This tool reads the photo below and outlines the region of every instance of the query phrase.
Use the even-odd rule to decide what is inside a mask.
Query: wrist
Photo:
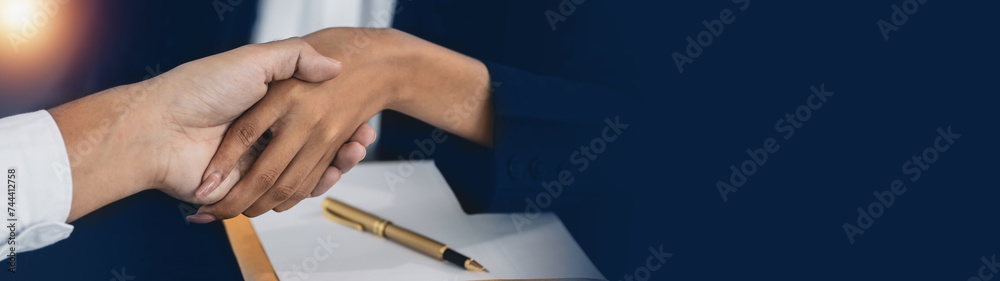
[[[491,100],[491,77],[486,65],[481,61],[402,32],[396,32],[392,46],[398,46],[392,62],[384,62],[393,71],[383,75],[392,77],[387,84],[391,88],[385,92],[392,93],[387,108],[415,118],[459,136],[487,146],[492,146],[493,114]]]
[[[136,164],[133,169],[140,168],[142,172],[137,172],[138,180],[141,185],[140,191],[151,189],[157,189],[163,187],[168,168],[170,152],[167,145],[171,139],[170,131],[169,114],[170,96],[164,93],[171,92],[163,89],[164,74],[133,84],[122,86],[123,90],[119,93],[123,108],[119,118],[130,120],[121,124],[123,129],[119,136],[128,140],[126,152],[122,157],[127,159]]]
[[[392,72],[385,76],[392,77],[387,84],[390,89],[384,92],[389,93],[387,108],[415,117],[440,127],[450,125],[439,122],[440,116],[428,116],[439,112],[428,112],[427,108],[435,108],[443,103],[460,107],[464,110],[469,110],[469,104],[480,105],[489,97],[490,85],[490,74],[484,63],[478,60],[403,32],[396,31],[391,37],[394,42],[390,46],[399,46],[389,53],[394,54],[390,62],[383,62],[384,65],[392,65]]]
[[[324,55],[338,60],[344,65],[342,74],[329,82],[349,80],[352,76],[366,81],[369,104],[376,105],[379,111],[386,109],[391,109],[395,105],[409,100],[411,92],[405,84],[405,67],[412,64],[409,60],[417,57],[412,50],[413,46],[406,33],[390,28],[327,28],[302,37],[319,52]]]
[[[425,41],[409,34],[395,29],[387,29],[385,33],[379,37],[381,44],[386,46],[380,50],[367,53],[372,57],[369,61],[374,61],[372,69],[378,72],[383,81],[380,86],[381,101],[384,108],[402,112],[402,110],[410,106],[418,97],[423,88],[420,74],[426,75],[434,69],[426,66],[434,64],[430,59]]]
[[[73,182],[73,199],[69,221],[72,221],[107,204],[153,187],[156,175],[155,168],[150,160],[155,158],[145,154],[152,150],[153,141],[146,133],[149,118],[141,117],[149,112],[135,95],[135,88],[131,86],[120,86],[51,109],[50,113],[58,126],[63,137],[70,163]]]

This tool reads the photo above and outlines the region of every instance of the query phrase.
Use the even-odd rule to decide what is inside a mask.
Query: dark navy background
[[[652,280],[802,279],[843,280],[915,279],[969,280],[1000,248],[996,223],[1000,135],[996,131],[997,2],[928,1],[885,41],[876,23],[880,18],[891,22],[892,6],[904,1],[752,1],[745,11],[729,0],[658,3],[651,1],[584,1],[552,31],[545,17],[546,9],[558,12],[560,1],[520,1],[479,3],[403,0],[396,27],[488,62],[503,102],[522,101],[525,114],[536,118],[503,118],[528,133],[513,130],[500,134],[513,144],[491,152],[451,138],[435,158],[469,211],[523,211],[522,198],[543,191],[531,176],[509,177],[512,155],[526,161],[513,170],[530,169],[530,160],[563,157],[599,135],[604,116],[617,116],[630,126],[566,191],[552,206],[608,280],[627,280],[644,268],[652,246],[673,254],[660,269],[649,271]],[[123,267],[138,280],[241,279],[221,224],[187,225],[176,200],[155,192],[147,192],[111,205],[78,221],[72,237],[53,246],[18,255],[18,275],[24,280],[106,280]],[[68,86],[83,94],[142,79],[145,66],[161,64],[163,72],[184,62],[239,46],[247,41],[255,4],[246,0],[231,15],[235,18],[220,22],[209,1],[109,1],[93,5],[107,26],[96,33],[95,59],[79,62],[80,73],[99,68],[98,75]],[[765,138],[777,138],[780,149],[724,203],[715,182],[729,180],[729,166],[748,160],[745,150],[759,148]],[[841,225],[857,223],[857,209],[877,200],[871,192],[888,190],[891,180],[904,180],[908,189],[851,245]],[[670,54],[685,51],[685,38],[706,30],[701,21],[717,19],[722,9],[734,9],[735,20],[679,74]],[[430,128],[408,126],[406,118],[389,115],[379,158],[390,159],[413,150],[404,144],[429,136]],[[940,127],[962,135],[915,183],[901,171],[902,164],[932,145]],[[788,141],[775,128],[775,122],[805,103],[813,85],[835,93]],[[466,193],[475,179],[492,184],[493,194]],[[526,87],[533,82],[567,86],[578,91]],[[551,176],[562,164],[549,159],[539,166]],[[466,171],[461,170],[461,152],[468,152]]]

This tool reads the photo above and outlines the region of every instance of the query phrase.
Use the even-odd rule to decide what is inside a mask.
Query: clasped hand
[[[329,28],[300,38],[250,45],[184,64],[161,75],[139,83],[117,87],[49,110],[61,130],[70,156],[73,175],[74,197],[69,222],[110,203],[146,189],[157,189],[183,201],[205,205],[186,219],[201,224],[244,214],[253,217],[271,210],[284,211],[308,197],[323,194],[366,155],[365,148],[375,140],[375,131],[364,122],[386,108],[407,114],[467,139],[489,146],[492,138],[488,72],[481,62],[394,29]],[[449,105],[463,105],[461,119],[445,113]],[[94,144],[94,131],[107,133]]]
[[[343,69],[342,63],[321,54],[301,37],[261,44],[249,45],[184,64],[161,75],[139,83],[117,87],[48,110],[60,128],[69,155],[74,189],[71,211],[67,221],[71,222],[105,205],[147,189],[156,189],[183,201],[231,210],[236,216],[250,205],[224,203],[239,200],[257,201],[263,191],[274,190],[270,184],[257,193],[244,191],[240,180],[248,171],[253,175],[277,172],[266,162],[282,154],[263,146],[268,140],[263,131],[228,130],[236,119],[242,124],[250,121],[240,115],[253,116],[267,112],[281,115],[296,116],[308,113],[290,109],[289,104],[277,101],[298,101],[292,87],[314,87],[318,83],[334,79]],[[354,134],[348,134],[297,155],[314,165],[312,175],[296,174],[280,183],[288,185],[309,185],[309,190],[300,194],[311,194],[315,186],[329,186],[364,157],[366,147],[374,141],[374,129],[363,124],[366,118],[357,117],[358,122],[342,122],[335,128]],[[232,153],[215,156],[227,166],[225,170],[207,177],[212,188],[195,193],[203,181],[206,168],[224,140],[229,140],[221,149]],[[281,125],[262,127],[279,133],[271,142],[279,145],[288,141],[285,131],[310,129],[288,123]],[[305,197],[287,193],[283,188],[273,191],[286,194],[261,198],[273,208],[275,199],[295,199],[282,206],[286,209]],[[208,222],[196,215],[191,220],[197,222]],[[274,173],[270,178],[277,179],[280,174]],[[235,185],[238,192],[230,192]],[[278,94],[276,88],[285,89]]]
[[[244,213],[250,216],[260,215],[270,210],[285,211],[308,196],[321,194],[366,155],[365,148],[374,141],[375,131],[363,122],[377,111],[365,111],[367,116],[360,116],[360,112],[351,109],[365,107],[362,103],[338,108],[328,106],[336,101],[317,103],[315,89],[341,73],[343,63],[322,55],[303,39],[295,38],[266,44],[245,46],[232,51],[188,63],[145,83],[156,92],[173,94],[163,120],[168,130],[163,156],[167,164],[158,188],[181,200],[209,205],[205,207],[227,218]],[[187,218],[193,222],[205,223],[217,219],[214,215],[200,213]],[[337,115],[353,117],[349,119],[321,118],[338,110]],[[273,132],[273,139],[268,136],[262,138],[267,130]],[[238,181],[245,176],[256,180]],[[215,165],[208,167],[210,158]],[[291,144],[298,149],[288,149]]]

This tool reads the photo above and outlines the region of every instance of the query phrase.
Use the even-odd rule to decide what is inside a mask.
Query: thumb
[[[258,60],[258,65],[265,73],[265,83],[287,79],[293,77],[310,82],[322,82],[333,78],[341,73],[342,65],[340,61],[324,56],[317,51],[305,40],[299,37],[295,37],[262,44],[245,46],[248,52],[255,52],[249,55],[262,59]]]

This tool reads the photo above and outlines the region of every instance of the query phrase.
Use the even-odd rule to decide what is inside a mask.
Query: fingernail
[[[196,196],[199,200],[203,200],[217,188],[220,184],[221,180],[221,176],[217,173],[213,173],[208,176],[198,188],[196,194]]]
[[[328,57],[327,57],[328,59],[339,66],[342,66],[342,63],[338,60]]]
[[[194,223],[203,224],[209,223],[214,221],[218,219],[217,218],[211,214],[197,213],[197,214],[186,217],[186,219],[190,222]]]
[[[320,194],[318,187],[321,185],[317,185],[317,187],[311,192],[310,197],[311,198],[317,197],[323,194],[321,192]]]

